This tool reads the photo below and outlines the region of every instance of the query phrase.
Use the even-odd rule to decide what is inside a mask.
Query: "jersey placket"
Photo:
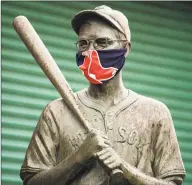
[[[114,118],[115,114],[113,106],[112,108],[111,108],[105,113],[104,118],[104,123],[106,128],[106,132],[109,138],[109,139],[113,137],[110,136],[112,135],[113,127]]]

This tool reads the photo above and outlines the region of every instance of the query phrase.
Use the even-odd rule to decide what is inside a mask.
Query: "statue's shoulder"
[[[133,91],[131,92],[134,93],[136,93],[136,95],[138,97],[136,103],[137,107],[141,107],[139,108],[144,111],[145,109],[145,111],[150,110],[150,113],[152,113],[156,114],[160,116],[164,114],[165,115],[166,113],[166,115],[170,114],[170,112],[166,104],[163,102],[153,97],[149,97],[141,94],[139,94]]]
[[[139,102],[144,105],[148,105],[156,107],[162,107],[160,108],[166,107],[165,103],[163,103],[163,102],[159,100],[154,97],[151,97],[139,94]]]
[[[58,98],[54,100],[53,100],[46,105],[45,109],[50,109],[54,111],[54,112],[56,111],[63,110],[68,108],[66,101],[61,97],[59,98]],[[80,90],[76,92],[74,92],[74,95],[77,101],[78,101],[77,95],[78,97],[78,95],[80,96],[84,96],[84,95],[86,91],[86,89],[81,89],[83,90]]]
[[[65,103],[63,99],[64,98],[58,98],[54,100],[53,100],[47,104],[48,107],[53,108],[63,106],[65,105]]]

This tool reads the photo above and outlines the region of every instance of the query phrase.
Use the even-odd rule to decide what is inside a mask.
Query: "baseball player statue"
[[[76,59],[77,67],[82,71],[84,76],[90,83],[89,87],[75,93],[75,97],[84,115],[93,130],[89,133],[81,124],[62,98],[53,101],[47,105],[43,111],[35,129],[26,153],[25,159],[21,168],[20,175],[24,185],[108,185],[113,184],[112,178],[115,177],[115,170],[119,170],[122,175],[117,185],[181,185],[185,176],[185,171],[172,119],[168,108],[162,103],[156,100],[140,95],[133,91],[124,87],[122,79],[122,69],[125,63],[125,59],[129,54],[131,47],[131,33],[129,28],[128,21],[124,14],[105,5],[94,8],[94,10],[84,10],[75,15],[72,20],[72,26],[74,30],[78,35]]]

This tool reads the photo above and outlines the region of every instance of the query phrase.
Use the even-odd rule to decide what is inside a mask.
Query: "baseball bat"
[[[83,115],[77,102],[76,101],[74,94],[67,81],[60,70],[58,66],[40,38],[31,24],[28,19],[24,16],[17,16],[14,20],[13,22],[13,26],[20,37],[34,58],[39,65],[53,85],[57,90],[66,103],[70,108],[71,110],[77,117],[86,130],[89,132],[92,130],[89,125],[88,121]],[[120,171],[122,170],[116,169],[112,171],[111,175],[122,173],[124,172]]]

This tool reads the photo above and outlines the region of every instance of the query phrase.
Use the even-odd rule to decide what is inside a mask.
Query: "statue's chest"
[[[135,166],[136,166],[141,155],[144,147],[149,147],[150,143],[150,131],[148,127],[148,121],[145,117],[140,114],[136,115],[129,111],[121,112],[117,114],[110,110],[103,115],[97,111],[93,110],[86,112],[86,117],[91,126],[92,127],[106,134],[113,145],[114,150],[126,161]],[[62,121],[64,122],[67,121],[69,125],[64,128],[60,138],[60,155],[61,160],[70,154],[78,149],[85,139],[88,133],[76,119],[72,118],[69,120]]]

